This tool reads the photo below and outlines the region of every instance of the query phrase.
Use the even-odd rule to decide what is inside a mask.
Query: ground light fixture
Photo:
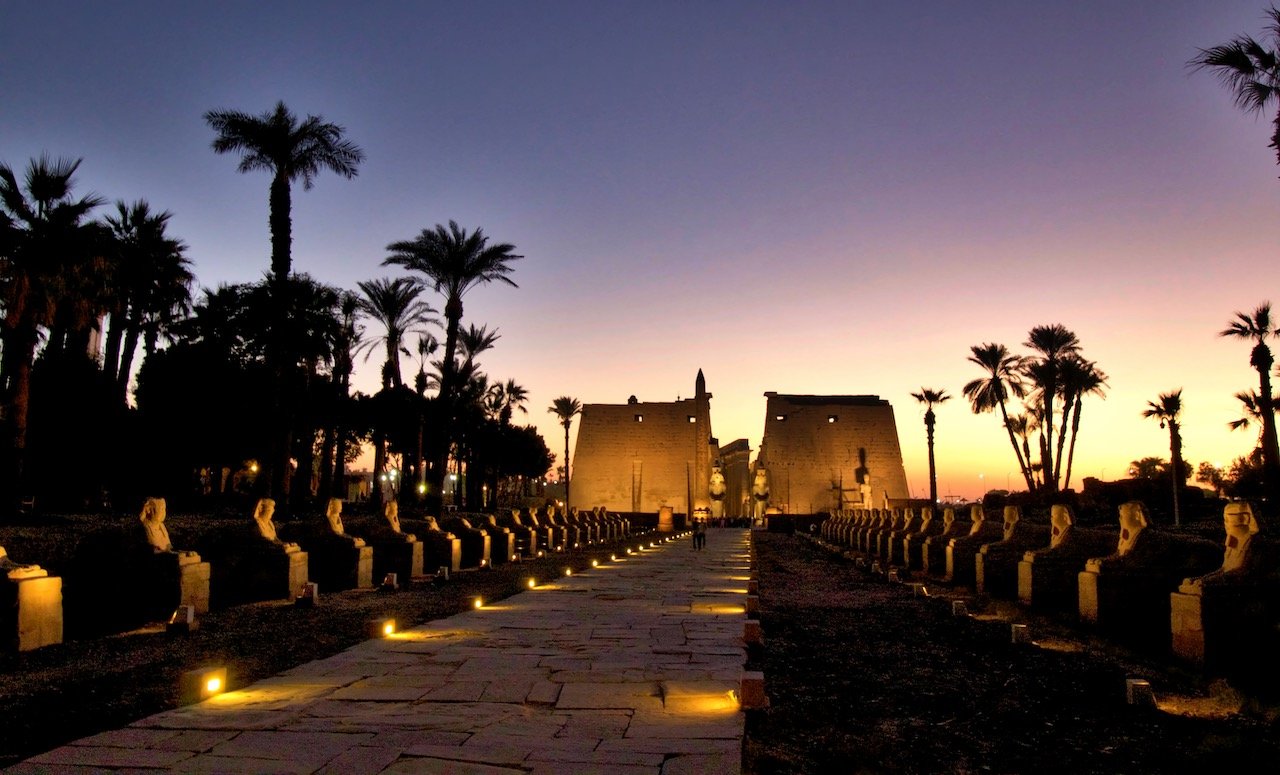
[[[564,575],[567,577],[572,575],[572,568],[568,567],[567,566],[564,570]]]
[[[598,567],[599,563],[599,561],[598,560],[593,558],[591,561],[591,565],[594,569],[594,567]]]
[[[537,587],[537,583],[535,578],[528,578],[526,582],[527,589],[533,589]]]
[[[473,609],[481,609],[484,604],[483,598],[479,597],[476,597],[473,602]]]
[[[180,704],[191,704],[203,701],[227,691],[227,671],[225,667],[215,666],[186,671],[180,676],[179,699]]]
[[[379,618],[369,621],[366,629],[369,637],[373,639],[388,637],[394,634],[397,630],[397,624],[395,618]]]
[[[613,552],[610,556],[611,563],[612,562],[617,562],[618,558],[617,554]]]

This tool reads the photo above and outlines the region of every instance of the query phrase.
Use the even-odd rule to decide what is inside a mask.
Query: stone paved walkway
[[[695,554],[688,538],[528,591],[489,606],[361,645],[211,700],[149,717],[126,728],[91,736],[10,767],[9,773],[157,772],[393,774],[430,773],[576,775],[587,773],[654,775],[740,773],[744,718],[735,699],[745,657],[742,635],[749,566],[747,530],[710,530],[707,550]]]

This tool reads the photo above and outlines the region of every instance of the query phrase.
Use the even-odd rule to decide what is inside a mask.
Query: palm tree
[[[1031,359],[1024,368],[1037,387],[1037,394],[1043,409],[1041,445],[1041,463],[1044,482],[1051,493],[1058,490],[1058,470],[1055,466],[1052,444],[1054,425],[1054,400],[1060,390],[1061,372],[1063,361],[1079,353],[1079,340],[1075,334],[1059,324],[1033,326],[1024,345],[1037,352],[1039,357]]]
[[[464,359],[462,364],[458,369],[459,376],[469,380],[473,375],[477,366],[476,359],[479,355],[493,348],[501,337],[497,330],[490,332],[486,326],[477,327],[473,324],[466,329],[460,332],[458,344]]]
[[[520,385],[513,379],[509,379],[504,383],[497,383],[492,386],[486,399],[488,411],[504,427],[510,425],[514,410],[519,410],[523,415],[528,413],[526,406],[528,395],[527,389]]]
[[[1280,42],[1280,10],[1273,6],[1266,13],[1270,20],[1265,30],[1270,48],[1246,35],[1238,36],[1226,44],[1202,50],[1188,63],[1196,70],[1209,69],[1231,90],[1237,107],[1249,113],[1260,113],[1274,103],[1280,103]],[[1273,120],[1273,133],[1269,146],[1275,149],[1280,160],[1280,110]]]
[[[344,128],[311,114],[301,121],[280,101],[273,110],[256,116],[238,111],[221,110],[205,112],[204,119],[218,134],[211,146],[216,153],[240,152],[239,172],[264,170],[272,174],[269,202],[269,224],[271,235],[271,271],[276,283],[282,282],[291,270],[291,183],[300,179],[305,190],[312,188],[316,174],[327,169],[348,179],[354,178],[365,155],[359,147],[343,138]]]
[[[1255,451],[1255,455],[1260,457],[1263,444],[1262,413],[1257,391],[1240,391],[1233,395],[1240,402],[1243,416],[1227,423],[1230,430],[1246,429],[1256,424],[1259,428],[1259,433]],[[1273,407],[1277,401],[1278,397],[1272,396]]]
[[[1149,401],[1147,409],[1141,414],[1145,418],[1158,419],[1162,428],[1168,427],[1170,436],[1171,461],[1171,476],[1173,484],[1173,503],[1174,525],[1180,525],[1179,492],[1185,479],[1184,472],[1185,465],[1182,456],[1182,441],[1180,433],[1181,389],[1172,392],[1160,394],[1156,401]]]
[[[77,199],[73,197],[74,176],[81,162],[43,156],[30,161],[21,185],[11,167],[0,165],[0,229],[3,233],[3,251],[0,255],[0,330],[0,426],[0,479],[9,483],[0,499],[15,496],[23,473],[30,394],[30,377],[41,328],[51,325],[60,302],[65,301],[65,281],[76,274],[97,235],[83,219],[104,201],[93,193]]]
[[[514,246],[506,243],[491,244],[480,228],[469,234],[454,221],[450,221],[448,227],[439,224],[433,229],[424,229],[418,237],[412,240],[391,243],[386,249],[392,254],[382,263],[399,265],[422,274],[429,280],[435,291],[445,295],[446,337],[441,372],[440,395],[444,402],[443,420],[445,424],[443,452],[446,457],[452,428],[453,405],[457,388],[457,376],[455,360],[463,311],[463,297],[471,288],[493,282],[502,282],[517,288],[509,276],[513,269],[511,263],[523,257],[514,253]],[[446,460],[441,459],[435,473],[441,484]]]
[[[290,291],[287,284],[291,269],[291,183],[300,179],[305,189],[310,189],[317,174],[325,168],[350,179],[355,177],[364,153],[358,146],[343,138],[344,128],[309,114],[302,122],[280,101],[272,111],[256,116],[237,111],[207,111],[204,120],[217,134],[211,145],[216,153],[240,152],[239,172],[264,170],[272,174],[269,198],[269,226],[271,234],[271,280],[278,298],[283,299]],[[268,362],[275,371],[275,414],[279,421],[276,449],[269,466],[270,494],[284,494],[284,473],[288,466],[292,416],[292,409],[285,396],[285,373],[291,354],[287,351],[285,305],[280,305],[266,327],[273,333],[268,342]]]
[[[418,299],[423,289],[419,282],[410,278],[398,278],[394,280],[385,278],[360,282],[358,286],[363,295],[358,302],[360,310],[384,328],[384,335],[367,340],[365,345],[370,352],[381,344],[386,355],[382,372],[384,389],[403,386],[400,358],[401,354],[410,354],[403,344],[404,337],[420,326],[439,322],[430,316],[437,312],[425,302]]]
[[[1029,466],[1029,459],[1024,459],[1011,425],[1006,405],[1009,396],[1021,398],[1027,393],[1021,377],[1022,358],[1011,354],[1005,345],[992,343],[971,347],[971,355],[968,360],[988,372],[986,377],[971,381],[962,388],[963,395],[969,400],[973,413],[978,414],[999,408],[1002,422],[1007,432],[1029,491],[1035,489]]]
[[[154,351],[158,339],[191,311],[191,286],[194,280],[184,242],[167,236],[166,230],[172,214],[167,211],[153,213],[145,199],[129,205],[122,201],[117,202],[117,215],[104,218],[114,240],[115,285],[110,311],[111,319],[106,336],[103,368],[108,377],[115,379],[118,398],[125,402],[132,363],[139,341],[145,340],[148,353]]]
[[[933,409],[935,405],[943,403],[952,397],[943,390],[936,390],[922,387],[920,392],[910,394],[918,401],[927,406],[924,418],[927,434],[928,457],[930,489],[930,504],[932,508],[937,508],[937,488],[934,449],[934,431],[936,418]]]
[[[1071,441],[1068,449],[1066,471],[1062,486],[1064,490],[1070,487],[1075,447],[1079,429],[1082,400],[1085,395],[1091,394],[1103,397],[1107,379],[1107,375],[1097,368],[1096,363],[1075,356],[1065,362],[1062,376],[1064,401],[1064,418],[1063,431],[1060,435],[1058,454],[1059,464],[1062,457],[1062,447],[1061,440],[1066,428],[1066,412],[1070,410]]]
[[[565,455],[564,460],[565,482],[565,503],[566,509],[571,505],[570,496],[570,471],[569,436],[571,424],[574,416],[580,414],[582,410],[582,405],[578,399],[567,396],[563,396],[555,399],[547,411],[556,415],[565,430]]]
[[[1254,341],[1249,364],[1258,372],[1260,389],[1257,395],[1257,404],[1262,425],[1263,466],[1266,473],[1268,491],[1275,495],[1280,489],[1280,447],[1277,443],[1277,430],[1274,413],[1274,395],[1272,390],[1270,370],[1275,362],[1272,353],[1266,342],[1267,337],[1280,335],[1280,331],[1271,320],[1271,304],[1266,301],[1257,307],[1251,315],[1238,312],[1228,328],[1220,332],[1220,336],[1250,340]]]

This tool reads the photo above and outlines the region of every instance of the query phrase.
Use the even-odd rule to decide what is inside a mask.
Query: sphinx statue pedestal
[[[0,565],[0,637],[4,650],[25,651],[63,642],[62,578],[49,576],[45,570],[36,566],[16,566],[6,570]]]
[[[208,613],[210,606],[210,593],[211,567],[210,563],[202,561],[199,555],[192,552],[176,552],[172,553],[157,553],[150,558],[158,578],[162,580],[161,586],[156,593],[165,597],[165,587],[172,591],[176,590],[176,600],[172,605],[161,601],[155,611],[160,614],[159,620],[167,619],[174,609],[181,605],[192,606],[197,614]]]

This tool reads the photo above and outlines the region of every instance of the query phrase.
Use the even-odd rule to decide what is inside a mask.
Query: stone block
[[[0,575],[0,638],[5,650],[26,651],[63,642],[62,578],[46,576],[10,580]]]

